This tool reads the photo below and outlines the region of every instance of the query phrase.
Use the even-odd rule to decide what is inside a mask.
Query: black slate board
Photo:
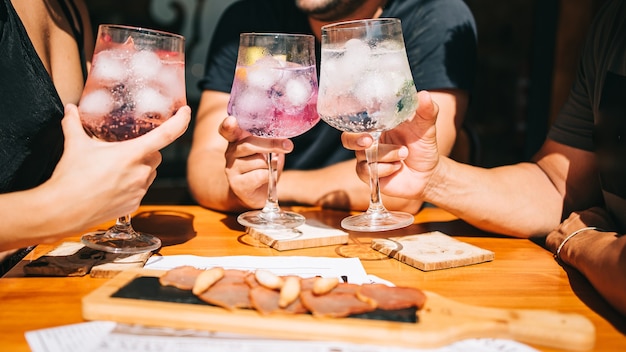
[[[204,305],[210,305],[195,296],[190,290],[184,290],[171,286],[164,286],[160,284],[158,277],[141,276],[134,279],[114,293],[111,297],[167,302]],[[417,320],[416,308],[411,308],[396,310],[382,310],[378,309],[371,312],[349,316],[353,318],[415,323]]]

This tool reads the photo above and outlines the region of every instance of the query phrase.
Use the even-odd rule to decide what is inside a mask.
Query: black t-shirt
[[[456,88],[471,91],[473,84],[476,61],[476,27],[472,13],[462,0],[389,0],[380,17],[392,17],[401,19],[407,53],[413,76],[417,89],[445,89]],[[312,34],[306,15],[296,8],[294,0],[241,0],[231,5],[221,17],[214,35],[207,60],[205,77],[199,82],[200,89],[230,92],[235,70],[240,32],[272,32]],[[315,169],[353,158],[355,153],[342,147],[340,138],[341,132],[320,121],[314,128],[300,136],[293,138],[294,150],[286,156],[285,169]],[[319,69],[320,43],[316,42],[316,55]]]
[[[626,3],[622,0],[608,1],[598,14],[592,26],[586,42],[576,77],[568,98],[549,132],[548,137],[556,142],[576,148],[595,152],[605,205],[622,231],[626,231]]]

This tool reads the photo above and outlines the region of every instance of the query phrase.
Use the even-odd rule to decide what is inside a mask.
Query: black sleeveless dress
[[[46,181],[50,176],[62,153],[63,143],[63,136],[60,122],[63,117],[63,105],[52,81],[35,50],[22,23],[9,0],[3,0],[0,4],[0,155],[0,193],[4,193],[32,188]],[[73,3],[69,3],[78,21],[74,22],[67,4],[62,0],[60,4],[73,27],[79,48],[82,48],[82,41],[80,17]]]
[[[3,0],[0,4],[0,194],[32,188],[48,180],[62,153],[64,140],[60,123],[64,115],[62,102],[49,75],[34,48],[21,21],[12,5],[11,0]],[[71,1],[60,0],[59,3],[70,23],[81,53],[83,65],[83,74],[86,78],[86,69],[83,50],[82,22],[78,11]],[[30,249],[23,249],[0,262],[0,275],[23,257]]]

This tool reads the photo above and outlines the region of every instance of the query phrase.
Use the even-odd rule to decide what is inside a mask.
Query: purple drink
[[[320,119],[316,109],[317,99],[317,83],[315,66],[302,66],[284,61],[279,58],[271,57],[265,57],[258,60],[252,65],[246,66],[238,65],[236,71],[228,107],[228,114],[236,117],[241,128],[246,130],[256,136],[270,138],[289,138],[297,136],[312,128]]]

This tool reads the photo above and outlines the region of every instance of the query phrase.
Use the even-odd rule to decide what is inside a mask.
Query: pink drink
[[[180,52],[137,50],[131,38],[123,44],[113,42],[106,36],[100,36],[96,45],[92,66],[79,105],[79,110],[84,127],[91,135],[106,141],[120,141],[138,137],[157,127],[171,116],[182,106],[186,104],[186,98],[184,64],[184,54]]]
[[[315,66],[301,66],[275,59],[271,57],[264,57],[251,66],[237,66],[228,107],[228,114],[236,117],[241,128],[246,130],[256,136],[270,138],[289,138],[297,136],[312,128],[320,119],[316,109],[317,97],[317,82]]]

